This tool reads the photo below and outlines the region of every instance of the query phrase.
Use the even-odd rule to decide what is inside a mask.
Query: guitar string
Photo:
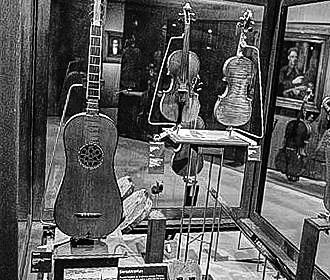
[[[90,37],[89,61],[88,64],[90,64],[90,59],[92,54],[93,42],[92,36],[96,36],[100,39],[98,49],[99,47],[99,58],[97,78],[98,88],[98,95],[97,100],[101,99],[100,98],[101,84],[100,78],[101,80],[102,50],[102,37],[103,29],[101,24],[97,26],[94,21],[91,26]],[[88,143],[98,144],[98,136],[100,132],[99,129],[100,128],[99,124],[98,111],[93,110],[91,116],[87,116],[87,123]],[[87,213],[90,213],[93,203],[91,203],[91,191],[89,186],[93,185],[91,176],[86,178],[87,184],[84,189],[86,189],[85,194],[88,202],[87,205]],[[96,220],[87,226],[87,233],[94,230],[97,234]],[[90,164],[94,163],[92,161],[97,159],[91,158],[95,155],[92,153],[96,151],[92,150],[90,153],[89,158]],[[88,81],[87,85],[90,86],[90,67],[88,67]],[[93,172],[92,170],[88,170],[87,173]],[[93,29],[95,30],[96,34],[93,34]],[[87,95],[89,93],[87,89]],[[97,108],[98,110],[98,103]],[[99,28],[99,34],[98,30]],[[88,98],[89,101],[89,95]]]

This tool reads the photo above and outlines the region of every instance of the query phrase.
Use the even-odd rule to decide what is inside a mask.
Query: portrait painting
[[[302,40],[291,38],[285,38],[283,49],[281,56],[281,61],[279,77],[278,94],[276,95],[282,99],[304,100],[307,102],[314,102],[317,95],[318,86],[319,68],[321,59],[322,47],[322,42],[319,42],[311,40]]]

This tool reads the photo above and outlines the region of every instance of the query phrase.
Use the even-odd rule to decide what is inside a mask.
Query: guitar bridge
[[[75,213],[74,216],[78,217],[76,218],[91,219],[97,219],[101,217],[102,215],[101,213],[97,213],[85,212],[81,212],[79,213]]]

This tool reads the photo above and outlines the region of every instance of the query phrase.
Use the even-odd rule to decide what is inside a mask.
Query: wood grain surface
[[[232,57],[225,62],[223,69],[225,77],[224,79],[228,84],[224,95],[219,97],[219,98],[215,105],[214,113],[218,122],[226,126],[241,126],[245,124],[250,120],[252,111],[251,100],[247,96],[252,77],[253,66],[252,61],[245,57]]]
[[[16,0],[5,0],[0,2],[0,39],[0,112],[1,116],[0,121],[0,136],[1,134],[0,149],[1,158],[0,165],[0,265],[0,279],[18,279],[18,232],[17,215],[18,175],[17,171],[18,167],[18,155],[17,151],[18,135],[17,127],[18,111],[17,112],[20,93],[20,47],[19,43],[20,33],[20,1]]]
[[[98,118],[98,144],[104,152],[104,158],[102,163],[99,167],[92,169],[85,168],[79,161],[79,151],[81,147],[88,143],[85,132],[86,132],[85,125],[90,117],[83,113],[73,116],[67,123],[64,130],[64,142],[66,154],[66,171],[55,204],[55,210],[54,215],[56,223],[66,235],[83,238],[89,237],[94,238],[106,236],[116,229],[121,221],[123,208],[120,193],[114,171],[113,162],[117,144],[117,131],[113,122],[107,117],[103,115],[95,116],[91,118]],[[99,213],[102,215],[98,218],[79,218],[76,213]]]

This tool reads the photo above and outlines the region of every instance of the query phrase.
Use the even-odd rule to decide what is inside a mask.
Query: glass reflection
[[[299,248],[302,229],[304,218],[317,216],[318,213],[324,213],[326,209],[323,204],[323,196],[329,171],[326,167],[325,146],[322,136],[329,127],[329,117],[322,104],[329,86],[325,81],[329,75],[328,57],[329,53],[327,46],[329,39],[326,34],[330,27],[329,22],[324,13],[325,10],[330,11],[330,1],[321,3],[289,7],[283,48],[280,65],[280,72],[274,124],[264,197],[262,215],[291,242]],[[317,263],[325,272],[329,274],[330,268],[329,263],[325,260],[329,258],[330,239],[325,237],[321,237],[318,250]]]

